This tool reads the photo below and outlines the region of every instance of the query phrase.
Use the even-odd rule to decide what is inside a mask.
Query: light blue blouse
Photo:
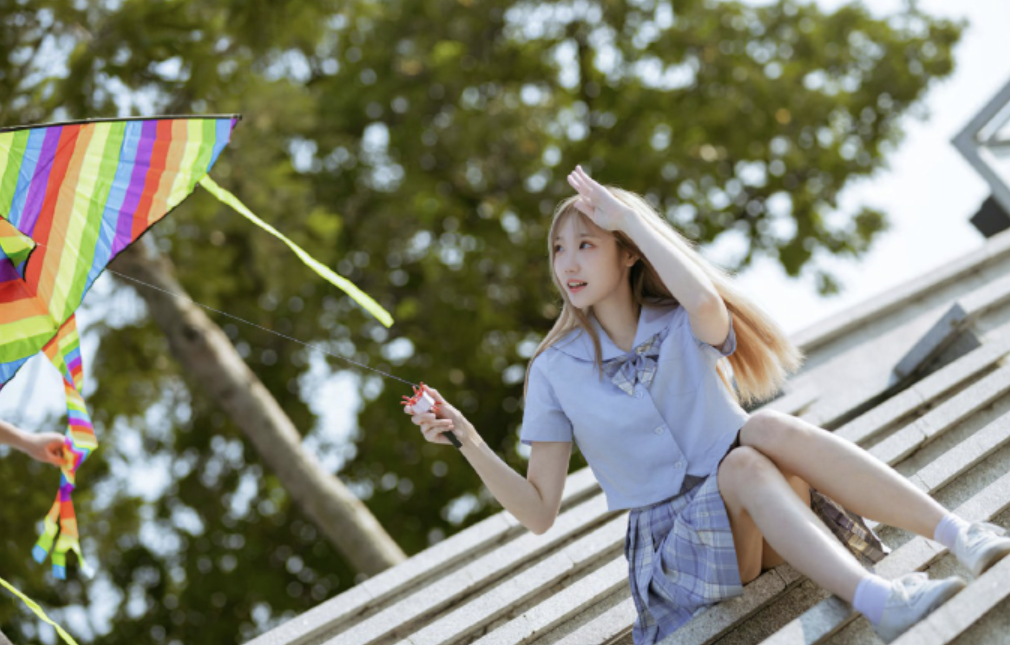
[[[716,361],[735,352],[736,340],[731,319],[729,336],[719,349],[694,337],[686,311],[680,306],[642,305],[632,352],[627,353],[616,346],[593,315],[589,317],[600,338],[603,361],[628,358],[633,367],[620,370],[625,374],[637,375],[628,394],[606,374],[601,379],[595,367],[592,340],[580,329],[575,329],[535,358],[531,367],[519,439],[528,446],[535,441],[576,441],[604,492],[611,511],[653,504],[678,494],[685,475],[705,476],[713,472],[749,415],[736,401],[716,373]],[[643,345],[655,337],[659,352],[655,359],[645,360]],[[641,380],[648,381],[649,363],[656,367],[648,387]]]

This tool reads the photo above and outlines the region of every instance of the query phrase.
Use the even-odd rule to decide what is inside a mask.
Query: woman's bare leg
[[[849,551],[834,537],[823,523],[799,497],[783,474],[769,458],[753,448],[742,446],[731,451],[724,459],[718,471],[718,483],[730,520],[742,581],[747,582],[758,575],[762,566],[763,545],[765,541],[791,565],[828,591],[851,603],[859,582],[868,574]]]
[[[947,512],[945,508],[890,467],[854,444],[797,417],[775,412],[761,411],[752,415],[740,431],[741,445],[752,447],[768,457],[784,472],[795,474],[848,509],[864,517],[913,532],[932,539],[937,525]]]
[[[811,502],[811,495],[808,483],[796,476],[787,473],[783,473],[790,486],[804,505],[810,508]],[[785,563],[785,559],[775,551],[767,541],[763,539],[761,562],[761,572],[773,568]]]

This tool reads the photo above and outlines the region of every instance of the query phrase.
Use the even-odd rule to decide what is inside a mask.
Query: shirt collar
[[[669,325],[679,305],[650,305],[643,302],[632,348],[638,346]],[[581,327],[577,327],[552,346],[575,358],[592,362],[595,357],[592,340]],[[600,339],[602,357],[604,361],[627,354],[614,343],[591,312],[589,318]]]

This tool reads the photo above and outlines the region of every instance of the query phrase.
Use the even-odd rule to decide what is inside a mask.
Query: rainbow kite
[[[92,575],[80,549],[72,498],[77,470],[98,444],[82,395],[82,365],[74,312],[108,263],[191,194],[198,183],[262,228],[277,236],[324,278],[342,289],[389,328],[393,321],[387,311],[345,279],[337,275],[245,208],[235,197],[215,184],[207,175],[230,137],[240,116],[180,117],[93,121],[0,130],[0,390],[31,357],[42,350],[63,377],[69,418],[59,492],[45,520],[43,532],[32,553],[40,564],[52,550],[54,577],[65,579],[66,552],[73,550],[78,556],[82,573]]]

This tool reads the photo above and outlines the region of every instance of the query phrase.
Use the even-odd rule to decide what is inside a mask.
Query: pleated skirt
[[[652,505],[631,509],[625,543],[625,554],[629,564],[629,581],[637,615],[633,630],[633,640],[636,645],[649,645],[665,638],[709,606],[743,594],[730,522],[718,485],[716,471],[705,477],[692,477],[677,496]],[[870,568],[890,551],[859,516],[848,511],[826,496],[811,488],[811,508],[841,542],[853,553],[863,566]],[[737,440],[729,450],[740,445]]]

